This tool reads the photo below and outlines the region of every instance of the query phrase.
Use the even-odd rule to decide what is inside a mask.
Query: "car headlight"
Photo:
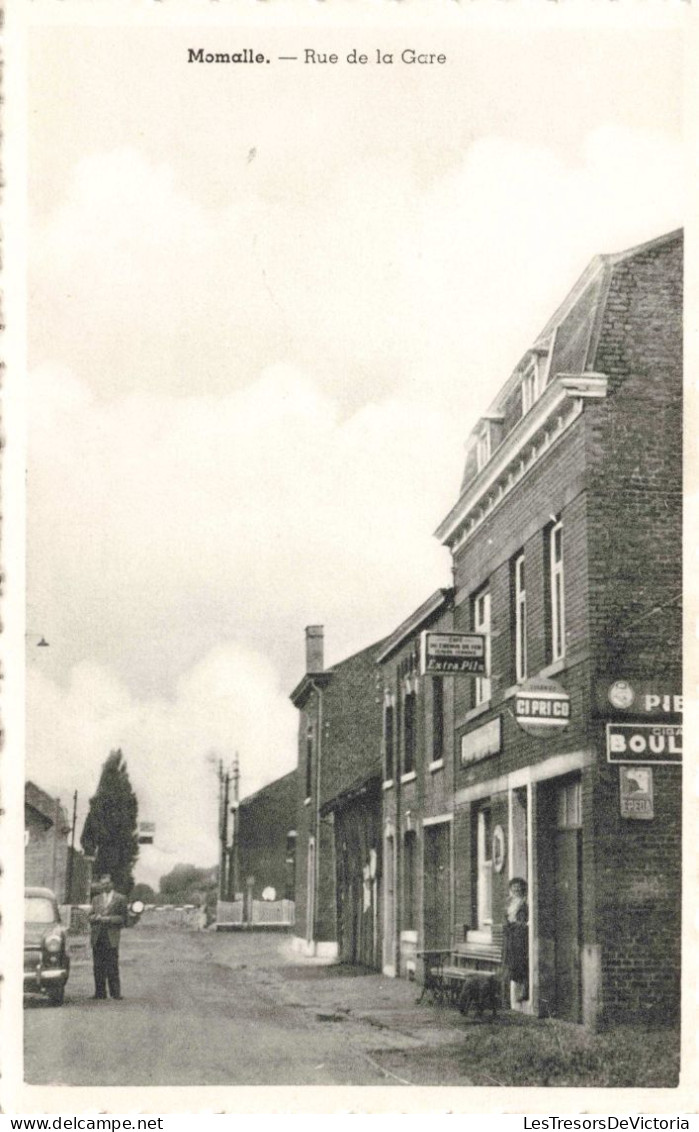
[[[44,944],[45,950],[50,954],[56,954],[61,950],[63,943],[61,936],[50,936],[45,939]]]

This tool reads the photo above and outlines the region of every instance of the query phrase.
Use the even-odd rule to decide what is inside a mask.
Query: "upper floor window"
[[[310,799],[312,792],[312,773],[313,751],[313,727],[309,724],[307,728],[306,737],[306,754],[305,777],[305,797]]]
[[[486,423],[478,437],[476,450],[477,464],[477,468],[479,472],[483,469],[490,459],[491,455],[491,433],[489,424]]]
[[[403,775],[413,772],[415,768],[416,730],[416,695],[413,689],[406,693],[403,703]]]
[[[444,754],[444,681],[442,677],[437,676],[432,678],[432,762],[442,761]]]
[[[515,557],[513,565],[514,636],[515,668],[516,683],[522,683],[527,678],[527,616],[525,570],[525,555],[521,553]]]
[[[521,388],[522,394],[522,414],[526,414],[538,398],[541,392],[541,384],[536,360],[533,360],[528,366],[523,375]]]
[[[491,618],[491,601],[489,589],[486,587],[474,596],[472,610],[473,632],[485,634],[485,649],[486,673],[490,673],[490,640]],[[491,681],[489,676],[476,677],[474,687],[475,707],[490,700],[491,696]]]
[[[549,528],[548,541],[549,591],[551,638],[551,661],[557,661],[565,656],[565,612],[564,589],[563,538],[562,523],[559,519]]]
[[[392,701],[387,701],[384,706],[384,776],[386,781],[392,781],[394,774],[394,706]]]

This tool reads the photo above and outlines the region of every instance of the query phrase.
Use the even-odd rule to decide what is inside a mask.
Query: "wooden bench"
[[[422,992],[418,1002],[429,992],[434,1002],[448,1002],[457,1006],[466,1015],[473,1005],[479,1015],[489,1008],[494,1016],[499,1005],[502,977],[503,925],[493,925],[490,940],[469,939],[465,928],[466,938],[449,949],[427,949],[417,953],[423,960],[424,968]]]

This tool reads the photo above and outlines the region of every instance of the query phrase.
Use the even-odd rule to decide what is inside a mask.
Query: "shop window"
[[[416,695],[414,691],[409,691],[405,696],[403,706],[403,775],[413,772],[415,768],[416,732]]]
[[[384,775],[385,781],[392,781],[394,774],[394,706],[392,702],[387,702],[384,707]]]
[[[432,677],[432,762],[443,761],[444,751],[444,682],[442,677]]]
[[[477,812],[477,925],[479,929],[490,927],[492,922],[492,827],[490,807],[482,807]]]
[[[564,588],[563,541],[562,521],[558,520],[548,528],[548,572],[550,643],[550,659],[555,662],[565,656],[565,611]]]
[[[491,618],[491,599],[489,590],[487,586],[474,596],[472,606],[472,614],[473,632],[485,634],[485,650],[486,672],[490,673],[490,640]],[[484,677],[476,677],[474,684],[474,707],[487,702],[491,699],[491,682],[489,676]]]
[[[525,556],[521,552],[514,558],[512,570],[513,611],[515,679],[515,683],[522,683],[527,677],[527,612],[526,597]]]

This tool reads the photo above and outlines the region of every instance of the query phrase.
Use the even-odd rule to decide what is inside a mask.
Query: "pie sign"
[[[558,682],[546,678],[536,677],[525,681],[517,691],[515,699],[515,720],[521,728],[534,737],[545,738],[568,725],[570,718],[570,695]]]

